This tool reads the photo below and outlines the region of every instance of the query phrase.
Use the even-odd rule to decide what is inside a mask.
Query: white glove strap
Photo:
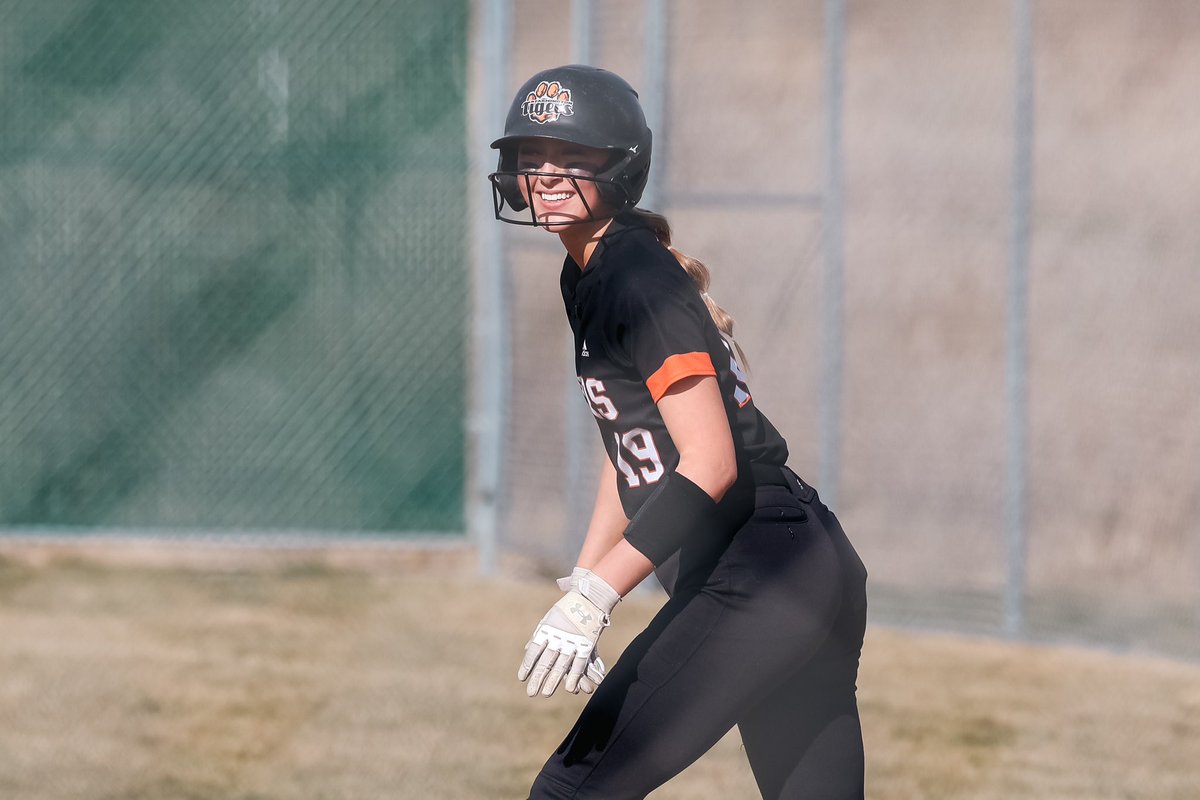
[[[556,579],[556,583],[562,593],[578,588],[578,581],[580,577],[588,573],[588,569],[578,566],[573,568],[572,573],[568,576]]]
[[[589,570],[585,570],[577,580],[576,590],[599,608],[607,620],[613,609],[622,598],[610,585],[597,575]]]

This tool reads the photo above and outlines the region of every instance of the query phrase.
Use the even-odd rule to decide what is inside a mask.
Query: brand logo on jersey
[[[573,102],[571,98],[571,91],[556,81],[547,82],[542,80],[534,91],[528,93],[526,101],[521,106],[522,115],[539,124],[557,121],[562,116],[573,116]]]
[[[589,351],[587,345],[586,340],[582,343],[582,348],[580,354],[581,357],[589,357]]]

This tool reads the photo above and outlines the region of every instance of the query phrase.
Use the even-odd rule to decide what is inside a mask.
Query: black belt
[[[788,467],[783,466],[752,462],[750,466],[756,486],[782,486],[788,488],[804,502],[811,502],[816,494],[816,490],[809,485]]]

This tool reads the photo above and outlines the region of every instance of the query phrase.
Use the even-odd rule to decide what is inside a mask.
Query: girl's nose
[[[554,186],[561,182],[566,176],[567,172],[550,163],[546,163],[539,168],[538,172],[545,173],[538,176],[538,182],[543,185],[548,186]]]

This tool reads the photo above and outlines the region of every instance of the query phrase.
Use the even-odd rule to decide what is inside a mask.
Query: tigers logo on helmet
[[[573,103],[570,90],[564,87],[557,81],[541,81],[533,92],[529,92],[521,107],[522,115],[539,124],[556,121],[561,116],[573,116]]]

